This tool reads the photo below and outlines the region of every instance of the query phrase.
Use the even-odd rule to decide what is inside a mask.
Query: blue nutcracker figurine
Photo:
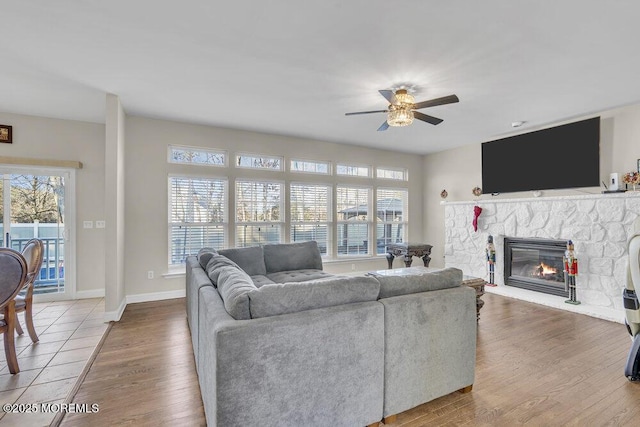
[[[496,253],[495,246],[493,242],[493,236],[489,234],[488,238],[487,245],[485,250],[487,263],[488,263],[489,279],[488,285],[492,285],[495,286],[494,279],[495,267],[496,257]]]

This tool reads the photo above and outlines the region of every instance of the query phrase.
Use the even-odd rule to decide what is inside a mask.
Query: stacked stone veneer
[[[640,215],[640,191],[617,194],[553,197],[525,199],[481,200],[474,202],[444,202],[445,216],[445,266],[461,268],[467,275],[488,278],[485,251],[488,235],[493,235],[496,252],[495,283],[504,287],[504,237],[573,240],[578,261],[577,299],[586,304],[623,310],[622,291],[625,285],[628,260],[627,242],[630,237],[634,220]],[[477,205],[483,209],[478,221],[478,232],[473,231],[473,208]]]

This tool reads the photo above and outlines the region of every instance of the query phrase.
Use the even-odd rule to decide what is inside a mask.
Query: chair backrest
[[[12,249],[6,248],[0,248],[0,309],[13,300],[23,287],[27,279],[27,267],[25,259],[20,253]]]
[[[25,245],[22,252],[27,264],[27,268],[28,280],[26,284],[30,284],[34,282],[38,275],[42,265],[43,261],[44,245],[41,239],[30,239]]]

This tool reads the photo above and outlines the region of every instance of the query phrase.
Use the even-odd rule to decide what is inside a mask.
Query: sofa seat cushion
[[[378,279],[380,285],[380,298],[384,298],[408,294],[451,288],[460,286],[462,282],[463,273],[460,269],[454,268],[447,268],[439,270],[426,272],[421,272],[393,275],[383,275],[373,272],[367,274]]]
[[[264,259],[267,273],[274,273],[284,271],[311,269],[322,270],[322,258],[316,241],[301,242],[286,244],[268,244],[263,246],[264,254]]]
[[[275,283],[274,281],[263,275],[253,275],[251,276],[250,276],[255,286],[258,288],[266,284],[271,284]]]
[[[259,246],[254,246],[250,247],[227,249],[218,251],[218,253],[225,256],[233,261],[250,276],[255,275],[266,275],[266,269],[263,248]]]
[[[321,270],[313,269],[302,269],[300,270],[282,271],[275,273],[270,273],[266,276],[274,283],[304,282],[306,281],[313,280],[323,279],[336,276],[332,275]]]
[[[368,301],[375,301],[378,297],[380,286],[377,280],[371,277],[334,277],[302,282],[294,282],[264,285],[258,289],[249,292],[251,318],[259,318],[291,313],[314,309]]]
[[[221,266],[219,270],[217,285],[218,291],[224,303],[225,308],[228,313],[237,320],[245,320],[251,318],[249,304],[249,293],[258,289],[254,284],[248,274],[241,269],[233,266]]]

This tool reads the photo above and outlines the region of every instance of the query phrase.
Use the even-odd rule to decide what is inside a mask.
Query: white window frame
[[[380,167],[379,167],[376,167],[376,178],[379,179],[397,181],[408,181],[408,170],[405,168]],[[398,172],[402,173],[402,178],[393,178],[381,176],[380,175],[385,172]]]
[[[316,175],[321,175],[328,176],[332,174],[332,164],[330,161],[316,160],[312,160],[296,158],[291,158],[289,164],[289,169],[291,173],[311,174]],[[309,171],[305,171],[295,170],[293,166],[294,162],[309,163],[319,165],[327,165],[327,172]]]
[[[335,191],[336,197],[333,206],[336,217],[335,221],[336,245],[336,254],[338,258],[353,257],[364,257],[372,255],[371,245],[367,243],[367,250],[365,253],[355,254],[345,253],[341,254],[339,250],[341,242],[339,236],[339,229],[342,225],[359,223],[367,225],[367,231],[363,237],[363,240],[371,241],[372,232],[374,229],[375,222],[372,218],[376,215],[372,210],[374,189],[370,186],[365,186],[342,184],[337,184]],[[343,220],[339,218],[338,207],[339,200],[338,193],[340,188],[364,190],[368,191],[366,206],[367,206],[366,220]],[[358,207],[358,203],[356,203],[356,208]]]
[[[402,242],[407,242],[408,236],[408,210],[409,192],[407,188],[398,187],[394,188],[380,187],[375,188],[376,198],[376,214],[375,212],[376,222],[374,232],[376,244],[376,248],[373,255],[385,255],[386,251],[380,254],[377,253],[378,226],[386,227],[388,224],[392,228],[394,224],[402,225]],[[388,221],[385,219],[378,218],[378,206],[381,200],[379,197],[381,191],[400,192],[406,193],[406,198],[403,202],[402,221]]]
[[[286,219],[285,202],[287,195],[285,182],[280,180],[258,179],[239,178],[235,180],[234,187],[234,247],[243,247],[238,244],[239,235],[238,231],[238,227],[246,226],[257,227],[278,227],[280,239],[279,243],[286,241],[285,230]],[[238,186],[241,183],[277,184],[280,186],[279,205],[279,220],[275,221],[238,221],[238,205],[239,201]],[[267,242],[256,242],[259,244],[263,244]]]
[[[240,152],[235,154],[235,158],[234,167],[241,169],[245,169],[266,171],[279,172],[284,172],[284,156],[262,154],[252,153]],[[254,159],[261,158],[279,160],[279,169],[265,167],[255,166],[247,166],[239,164],[241,157],[253,158]]]
[[[189,146],[169,144],[167,152],[167,156],[168,163],[195,166],[218,167],[228,167],[228,152],[224,150],[212,148]],[[204,163],[194,162],[183,162],[174,160],[172,154],[174,149],[179,150],[192,151],[206,153],[223,156],[223,164]]]
[[[208,225],[212,225],[222,227],[224,237],[223,240],[223,246],[228,248],[229,240],[229,226],[228,222],[229,214],[229,183],[227,177],[215,176],[192,175],[186,174],[169,174],[167,182],[168,184],[168,231],[168,258],[167,260],[170,271],[183,264],[181,263],[174,263],[172,259],[173,250],[172,231],[174,226],[195,227],[200,227]],[[217,181],[222,182],[223,186],[223,198],[222,198],[224,213],[222,222],[185,222],[173,221],[172,208],[173,210],[173,188],[172,179],[186,179],[208,181]]]
[[[372,169],[371,165],[360,164],[354,163],[343,163],[341,162],[336,164],[336,168],[335,168],[337,176],[345,176],[359,178],[372,178]],[[356,175],[345,173],[340,173],[339,170],[341,167],[352,168],[367,168],[367,175]]]
[[[289,223],[289,242],[294,243],[292,230],[295,225],[308,226],[326,225],[327,230],[326,253],[323,257],[330,258],[333,254],[333,237],[335,226],[333,219],[333,215],[334,205],[332,201],[333,187],[330,183],[323,183],[291,182],[289,185],[289,197],[288,201],[289,207],[288,215]],[[293,221],[293,201],[291,197],[294,193],[293,188],[290,188],[295,186],[324,187],[327,191],[327,216],[326,221]]]

